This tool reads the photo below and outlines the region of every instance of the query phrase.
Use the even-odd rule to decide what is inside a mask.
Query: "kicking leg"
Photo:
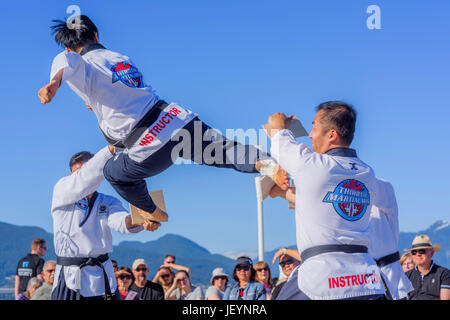
[[[106,164],[103,171],[105,178],[124,199],[136,207],[148,213],[153,218],[149,220],[164,222],[168,220],[168,215],[156,206],[149,194],[145,180],[141,176],[142,174],[140,169],[135,167],[133,162],[128,157],[128,156],[122,153],[115,157],[110,159]]]
[[[189,159],[197,163],[218,167],[231,168],[239,172],[252,173],[260,172],[263,175],[269,176],[282,190],[286,190],[289,186],[289,179],[286,171],[282,169],[270,155],[252,145],[244,145],[238,142],[227,139],[197,118],[192,121],[184,128],[188,131],[191,138],[190,143],[189,154],[183,154],[182,157]]]

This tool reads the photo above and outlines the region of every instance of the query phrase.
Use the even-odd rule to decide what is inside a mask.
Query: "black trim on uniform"
[[[90,215],[95,202],[98,196],[98,192],[96,191],[95,191],[91,198],[88,202],[88,212],[84,219],[83,220],[79,225],[80,228],[85,224]]]
[[[352,157],[357,158],[357,154],[355,149],[349,148],[337,147],[339,148],[333,148],[324,153],[331,156]]]
[[[82,56],[91,51],[99,49],[107,49],[104,46],[99,43],[93,43],[84,47],[80,53]]]

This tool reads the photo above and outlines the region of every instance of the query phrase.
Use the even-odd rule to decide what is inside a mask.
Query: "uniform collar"
[[[329,150],[326,152],[324,153],[330,156],[352,157],[356,158],[357,156],[357,154],[355,150],[351,148],[347,148],[339,147],[338,148],[334,148]]]
[[[86,216],[85,217],[82,222],[80,222],[79,226],[80,228],[85,224],[91,213],[93,207],[98,196],[99,195],[97,191],[95,191],[92,196],[88,202],[88,212]]]
[[[92,43],[84,47],[80,53],[82,56],[91,51],[99,49],[107,49],[104,46],[99,43]]]

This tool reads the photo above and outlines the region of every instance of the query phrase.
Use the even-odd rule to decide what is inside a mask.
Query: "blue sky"
[[[337,1],[185,0],[117,1],[71,1],[11,2],[3,5],[0,31],[3,42],[1,53],[3,75],[0,79],[2,91],[2,148],[0,162],[0,195],[2,202],[0,221],[21,225],[35,225],[52,232],[52,221],[50,213],[52,189],[57,180],[68,173],[68,159],[79,150],[97,151],[105,145],[94,115],[85,108],[81,100],[65,84],[51,104],[42,106],[37,97],[37,90],[48,81],[52,58],[61,51],[50,35],[51,19],[65,19],[67,6],[75,4],[98,25],[101,41],[106,47],[130,56],[159,95],[167,101],[174,101],[198,113],[202,120],[219,130],[260,128],[270,114],[280,112],[297,115],[310,131],[316,105],[327,100],[344,100],[354,105],[359,115],[354,145],[361,159],[370,164],[378,176],[390,180],[395,188],[400,211],[400,230],[405,231],[422,231],[437,219],[450,220],[449,187],[450,92],[449,87],[450,48],[448,19],[450,3],[444,0],[435,0],[432,5],[422,1],[341,0]],[[176,233],[189,238],[215,253],[257,250],[257,212],[254,177],[229,170],[190,165],[174,166],[162,174],[147,181],[149,189],[164,189],[170,221],[154,233],[145,232],[131,238],[114,234],[115,243],[124,240],[150,241],[168,233]],[[282,200],[269,199],[265,203],[265,248],[270,249],[295,243],[294,214]],[[373,3],[381,8],[381,30],[368,30],[366,8]],[[105,181],[99,191],[117,195]]]

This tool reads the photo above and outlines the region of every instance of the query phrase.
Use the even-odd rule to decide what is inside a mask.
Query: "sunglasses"
[[[148,269],[144,267],[145,268],[137,268],[136,271],[139,272],[141,271],[146,272]]]
[[[169,278],[170,276],[170,274],[164,274],[159,276],[162,278]]]
[[[245,270],[243,271],[248,271],[250,270],[250,266],[236,266],[235,270],[238,271]]]
[[[55,272],[55,269],[50,269],[45,271],[48,273],[52,273]]]
[[[121,274],[123,275],[119,275],[118,277],[120,280],[129,279],[129,280],[132,279],[132,276],[128,274],[128,275]]]
[[[416,255],[418,253],[422,255],[426,253],[426,249],[420,249],[418,250],[411,250],[411,254],[414,255]]]
[[[285,267],[288,263],[289,265],[294,263],[296,260],[294,259],[289,259],[285,261],[283,261],[279,263],[281,267]]]
[[[213,279],[218,280],[220,279],[221,280],[227,280],[227,277],[225,276],[218,276]]]
[[[257,272],[266,271],[267,273],[268,269],[267,267],[263,267],[265,268],[256,269]]]

